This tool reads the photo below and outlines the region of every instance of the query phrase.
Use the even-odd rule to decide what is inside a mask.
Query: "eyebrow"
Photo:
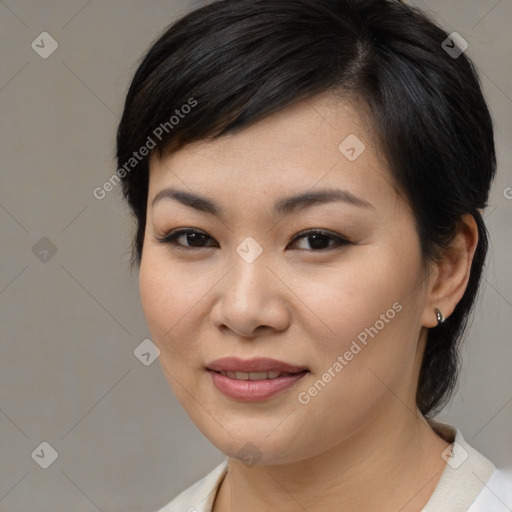
[[[317,205],[332,202],[340,202],[364,208],[374,208],[374,206],[366,200],[356,196],[349,191],[337,189],[324,189],[315,191],[308,191],[292,196],[280,199],[274,204],[273,210],[274,216],[282,216]],[[186,191],[169,188],[160,191],[153,200],[152,205],[153,209],[158,202],[165,200],[173,200],[202,212],[206,213],[219,217],[225,216],[225,211],[221,205],[210,199]]]

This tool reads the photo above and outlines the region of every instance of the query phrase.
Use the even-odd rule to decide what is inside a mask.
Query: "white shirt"
[[[431,497],[421,512],[512,512],[512,471],[502,471],[495,468],[494,464],[466,443],[460,431],[452,426],[436,422],[431,422],[432,426],[443,438],[452,443],[451,452],[446,454],[447,465]],[[218,489],[227,472],[228,458],[216,467],[210,473],[180,494],[157,512],[211,512]]]

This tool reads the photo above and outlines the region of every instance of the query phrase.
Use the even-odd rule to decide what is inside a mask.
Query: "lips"
[[[212,381],[218,391],[231,398],[243,401],[257,401],[266,400],[290,388],[310,371],[307,368],[268,358],[263,358],[248,360],[243,360],[236,358],[222,358],[209,363],[206,368],[212,377]]]

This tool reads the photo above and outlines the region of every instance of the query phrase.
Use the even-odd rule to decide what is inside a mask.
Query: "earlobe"
[[[422,326],[431,328],[442,324],[454,310],[456,306],[463,296],[468,283],[473,259],[479,239],[476,221],[472,215],[466,214],[461,217],[456,235],[452,243],[445,251],[437,265],[437,271],[433,273],[425,309],[422,320]]]

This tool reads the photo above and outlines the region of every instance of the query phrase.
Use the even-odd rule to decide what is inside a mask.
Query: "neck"
[[[413,512],[421,511],[433,492],[445,467],[441,454],[449,444],[434,432],[419,412],[415,414],[401,405],[385,417],[378,419],[338,445],[312,458],[284,465],[259,465],[248,467],[238,460],[229,458],[228,472],[221,485],[213,508],[215,512],[278,510],[288,512],[300,510],[358,512],[366,510]]]

